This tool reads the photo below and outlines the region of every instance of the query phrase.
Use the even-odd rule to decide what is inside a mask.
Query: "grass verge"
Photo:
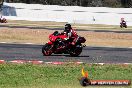
[[[132,80],[132,65],[102,65],[104,66],[98,65],[86,65],[88,64],[80,65],[73,65],[69,64],[63,65],[41,65],[23,64],[11,64],[7,63],[9,64],[0,64],[0,88],[82,88],[79,83],[78,78],[82,77],[81,76],[81,68],[84,67],[87,72],[88,70],[89,74],[89,78],[94,80],[95,79],[110,79],[108,80],[117,79],[127,79]],[[126,86],[95,86],[90,87],[90,86],[87,88],[125,88]],[[127,88],[131,88],[132,86],[127,86],[127,87]]]

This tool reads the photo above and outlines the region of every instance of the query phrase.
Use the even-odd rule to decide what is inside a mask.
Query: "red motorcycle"
[[[82,45],[82,43],[85,43],[86,39],[83,37],[78,36],[77,40],[75,45],[73,45],[71,44],[73,40],[72,38],[68,39],[66,35],[64,33],[60,33],[57,31],[53,32],[55,33],[49,35],[49,40],[51,40],[42,47],[42,52],[44,56],[48,56],[52,54],[52,53],[57,54],[70,54],[72,56],[79,56],[81,54],[83,47],[87,46],[86,45]]]

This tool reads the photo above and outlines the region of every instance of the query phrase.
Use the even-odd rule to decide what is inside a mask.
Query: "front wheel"
[[[52,53],[52,45],[46,44],[42,47],[42,52],[44,56],[50,56]]]
[[[126,28],[127,28],[127,25],[123,26]]]
[[[71,56],[75,57],[80,55],[82,51],[82,47],[81,46],[79,47],[75,47],[70,54]]]

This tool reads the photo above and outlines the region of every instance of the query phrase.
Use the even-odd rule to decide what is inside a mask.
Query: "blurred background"
[[[132,6],[132,0],[4,0],[6,2],[11,3],[22,3],[33,4],[37,4],[52,5],[56,5],[71,6],[77,6],[92,7],[120,7],[131,8]],[[2,1],[4,1],[2,0],[0,0]]]

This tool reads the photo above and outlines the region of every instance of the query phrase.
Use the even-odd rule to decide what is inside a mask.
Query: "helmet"
[[[65,27],[65,31],[68,31],[66,32],[70,31],[71,27],[71,25],[70,24],[66,24]]]

